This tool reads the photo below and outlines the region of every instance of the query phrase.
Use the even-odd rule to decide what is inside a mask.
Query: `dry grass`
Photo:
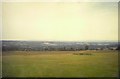
[[[23,51],[11,51],[9,52],[3,52],[3,76],[6,77],[114,77],[118,76],[118,55],[117,51],[27,51],[29,52]],[[87,54],[91,54],[92,55],[87,55]],[[73,55],[75,54],[79,54],[77,55]],[[79,55],[80,54],[84,54],[83,55]]]

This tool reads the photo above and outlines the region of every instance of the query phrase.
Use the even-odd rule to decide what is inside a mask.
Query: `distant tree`
[[[43,49],[46,51],[49,49],[47,48]]]
[[[89,46],[87,44],[85,47],[85,50],[88,50],[89,48]]]
[[[101,48],[102,51],[104,48]]]
[[[65,52],[66,48],[65,45],[63,49]]]
[[[75,50],[71,47],[70,50],[71,51]]]
[[[120,50],[120,46],[119,45],[116,49],[116,50]]]

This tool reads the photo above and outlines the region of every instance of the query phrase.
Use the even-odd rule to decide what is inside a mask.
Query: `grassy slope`
[[[118,72],[118,53],[114,53],[118,51],[82,51],[85,53],[92,53],[92,55],[74,55],[71,53],[80,53],[80,51],[60,51],[53,51],[49,53],[47,52],[39,52],[41,51],[35,52],[30,51],[32,52],[26,53],[25,51],[23,52],[11,52],[13,53],[7,52],[3,52],[8,54],[3,54],[3,76],[8,77],[8,76],[11,77],[112,77],[117,76]],[[107,53],[108,52],[110,53]]]

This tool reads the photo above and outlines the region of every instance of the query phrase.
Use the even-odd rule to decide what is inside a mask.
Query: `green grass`
[[[118,55],[117,51],[43,51],[45,52],[39,51],[28,51],[30,52],[22,51],[12,51],[10,52],[3,52],[3,77],[117,77],[118,75]],[[72,53],[90,53],[93,55],[75,55]]]

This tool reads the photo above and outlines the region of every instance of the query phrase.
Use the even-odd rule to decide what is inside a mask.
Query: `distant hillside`
[[[31,51],[29,50],[36,51],[52,51],[56,50],[57,52],[57,50],[62,51],[72,51],[87,50],[114,50],[118,49],[118,42],[64,42],[48,41],[7,41],[3,40],[2,43],[2,50],[5,51]]]

